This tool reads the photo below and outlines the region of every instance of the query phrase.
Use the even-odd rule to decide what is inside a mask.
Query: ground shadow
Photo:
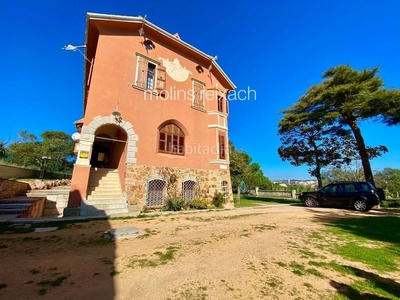
[[[396,234],[393,234],[393,230],[397,230],[400,226],[400,214],[397,212],[378,211],[373,211],[365,213],[359,213],[354,211],[342,210],[331,210],[333,211],[325,210],[313,210],[311,207],[309,210],[315,213],[314,217],[317,221],[325,223],[326,226],[339,229],[342,231],[347,232],[366,239],[384,242],[388,242],[396,246],[394,247],[400,246],[400,235]],[[399,247],[396,251],[400,251]]]
[[[51,221],[28,224],[24,223],[14,224],[7,224],[8,228],[0,233],[0,294],[0,298],[9,299],[67,299],[113,299],[115,295],[114,277],[117,273],[115,266],[115,242],[106,234],[111,227],[107,218],[88,219],[80,217],[66,217]],[[98,214],[104,214],[100,210]]]
[[[330,280],[330,285],[336,289],[338,293],[347,297],[347,299],[352,300],[366,299],[367,300],[390,300],[390,298],[383,297],[379,296],[369,293],[361,293],[357,290],[350,286],[346,284],[342,283],[332,280]]]
[[[367,280],[374,289],[379,289],[395,297],[400,299],[400,284],[394,280],[380,276],[371,272],[366,271],[350,266],[345,266],[344,267],[350,271],[356,276],[363,279]],[[353,299],[393,299],[393,297],[389,298],[376,295],[369,293],[361,292],[348,285],[331,280],[330,284],[341,294],[352,300]]]

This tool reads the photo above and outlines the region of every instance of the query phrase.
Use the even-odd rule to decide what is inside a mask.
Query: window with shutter
[[[157,90],[160,92],[165,90],[166,88],[166,68],[162,66],[158,66],[157,73]]]
[[[204,84],[201,83],[196,81],[193,81],[193,101],[192,106],[196,108],[203,109],[204,109]]]
[[[148,61],[144,59],[141,56],[140,58],[139,56],[138,61],[137,77],[136,84],[137,86],[143,88],[143,89],[146,88],[147,82],[147,74],[148,70],[147,69],[148,65]]]
[[[225,146],[225,136],[223,135],[219,135],[219,159],[226,159]]]
[[[155,61],[149,58],[144,57],[138,54],[137,69],[136,79],[135,86],[144,89],[152,91],[157,90],[159,94],[160,92],[165,91],[166,87],[166,68],[160,65]]]
[[[219,112],[223,112],[223,97],[219,96],[217,98],[218,106],[218,110]]]

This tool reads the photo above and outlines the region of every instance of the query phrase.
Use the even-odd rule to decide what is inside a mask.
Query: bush
[[[215,193],[214,197],[213,198],[213,205],[216,207],[222,207],[222,205],[225,201],[222,193]]]
[[[400,199],[396,199],[398,200],[385,200],[381,201],[381,208],[400,208]]]
[[[207,209],[208,205],[208,200],[203,198],[195,198],[188,202],[189,207],[195,209]]]
[[[168,199],[165,206],[168,211],[178,211],[182,210],[183,206],[185,205],[185,201],[181,199]]]

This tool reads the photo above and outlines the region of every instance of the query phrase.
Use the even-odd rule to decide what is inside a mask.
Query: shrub
[[[400,208],[400,199],[396,199],[398,200],[385,200],[381,201],[381,207],[384,208]]]
[[[183,206],[185,205],[185,201],[181,199],[177,199],[173,198],[172,199],[168,199],[165,206],[168,211],[177,211],[182,210]]]
[[[195,198],[188,202],[190,208],[199,209],[207,209],[208,205],[208,200],[203,198]]]
[[[222,193],[215,193],[214,197],[213,198],[213,205],[216,207],[221,207],[222,205],[225,201]]]

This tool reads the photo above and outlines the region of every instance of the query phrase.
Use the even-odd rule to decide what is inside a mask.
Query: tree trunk
[[[318,165],[315,169],[315,176],[317,179],[318,184],[318,188],[322,188],[322,182],[321,173],[321,169]]]
[[[356,120],[352,119],[350,120],[346,120],[346,117],[345,119],[347,123],[350,127],[355,137],[358,150],[361,160],[363,168],[365,179],[366,181],[371,183],[375,186],[373,175],[370,164],[368,155],[364,141],[364,140],[361,134],[361,131],[358,125]]]

